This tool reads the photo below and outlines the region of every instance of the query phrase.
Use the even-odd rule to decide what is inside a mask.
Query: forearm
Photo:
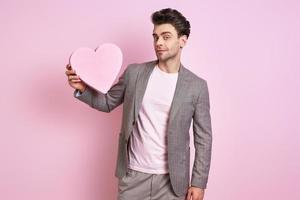
[[[212,146],[212,131],[211,124],[210,107],[208,89],[206,82],[204,83],[201,89],[201,94],[199,95],[196,107],[193,118],[193,132],[194,136],[195,154],[194,165],[193,165],[191,185],[200,188],[205,189],[207,184],[210,167],[211,160]]]
[[[76,94],[78,90],[74,90],[74,97],[86,103],[92,107],[100,111],[106,112],[110,112],[115,108],[122,103],[123,103],[125,92],[128,77],[127,76],[128,67],[125,70],[119,78],[118,82],[111,86],[111,88],[105,94],[92,88],[87,85],[87,86],[82,93],[83,94]]]
[[[206,139],[202,139],[202,141],[195,150],[195,157],[192,171],[192,175],[191,186],[198,187],[204,189],[205,189],[207,185],[209,172],[210,168],[211,158],[211,150],[212,138],[208,136],[207,137]]]
[[[87,86],[83,92],[76,90],[74,92],[74,97],[87,104],[91,107],[100,111],[106,112],[110,112],[110,110],[107,103],[107,98],[105,94],[94,89],[88,86]]]

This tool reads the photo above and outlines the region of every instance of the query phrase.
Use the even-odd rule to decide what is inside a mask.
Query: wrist
[[[206,189],[204,188],[199,188],[201,187],[191,185],[190,187],[196,188],[203,191]]]
[[[82,94],[85,90],[87,86],[86,85],[84,86],[83,87],[79,89],[79,90]]]

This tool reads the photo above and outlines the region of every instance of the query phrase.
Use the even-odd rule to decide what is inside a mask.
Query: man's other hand
[[[188,192],[186,196],[186,200],[203,200],[204,196],[204,189],[196,187],[191,186],[190,188],[189,186]]]

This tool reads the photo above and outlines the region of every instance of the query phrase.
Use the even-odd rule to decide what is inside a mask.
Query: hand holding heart
[[[68,77],[68,81],[70,86],[75,89],[77,89],[81,92],[83,92],[87,86],[80,78],[76,73],[76,71],[72,69],[71,65],[69,64],[67,64],[66,67],[66,72],[65,72]]]
[[[70,57],[70,65],[67,66],[68,71],[66,71],[69,81],[70,86],[81,91],[83,91],[88,86],[93,88],[101,92],[105,93],[109,90],[120,70],[122,65],[122,53],[119,47],[113,44],[107,43],[100,46],[95,50],[88,48],[80,48],[73,52]]]

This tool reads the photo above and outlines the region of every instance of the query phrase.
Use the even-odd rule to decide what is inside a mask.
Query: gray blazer
[[[168,165],[171,184],[175,193],[179,196],[186,194],[187,190],[190,185],[190,146],[189,129],[193,119],[193,130],[195,153],[195,158],[192,170],[191,186],[206,188],[209,172],[211,159],[212,137],[209,96],[207,82],[186,68],[181,64],[178,74],[178,78],[174,96],[171,106],[167,130],[167,139]],[[86,103],[93,108],[105,112],[110,112],[123,102],[122,124],[119,135],[117,163],[115,171],[115,176],[120,179],[126,174],[128,161],[127,145],[137,118],[149,77],[154,67],[159,61],[155,60],[139,64],[130,64],[121,75],[117,83],[112,86],[106,94],[97,91],[88,86],[82,94],[78,90],[74,90],[74,97]],[[81,95],[75,95],[79,92]]]

